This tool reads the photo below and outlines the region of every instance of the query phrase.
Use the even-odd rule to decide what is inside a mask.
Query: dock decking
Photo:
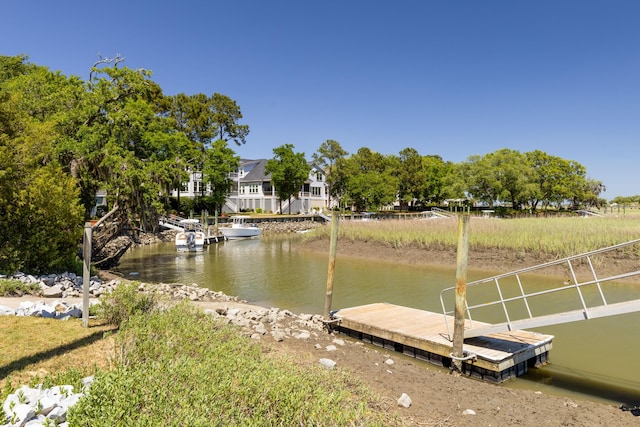
[[[385,303],[375,303],[356,307],[341,309],[333,313],[336,322],[331,324],[332,328],[349,336],[415,357],[442,366],[451,366],[452,343],[449,339],[444,314],[431,312]],[[463,349],[465,353],[476,357],[463,362],[463,370],[467,375],[498,383],[527,372],[529,367],[546,364],[552,344],[553,336],[522,330],[518,330],[465,339]],[[453,325],[453,317],[447,316],[446,321]],[[474,327],[483,324],[474,320]]]

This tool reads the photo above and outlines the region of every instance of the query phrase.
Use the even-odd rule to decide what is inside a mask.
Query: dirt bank
[[[376,242],[351,241],[347,239],[338,241],[337,248],[338,256],[349,257],[357,257],[387,261],[394,263],[428,265],[456,268],[456,248],[443,246],[427,248],[410,246],[398,248]],[[542,254],[508,249],[492,249],[470,247],[468,255],[468,269],[476,271],[486,271],[491,274],[504,273],[549,262],[555,260]],[[636,255],[622,253],[612,253],[610,259],[594,258],[594,265],[600,278],[618,274],[623,271],[631,271],[640,269],[640,258]],[[329,244],[328,239],[314,239],[305,241],[299,245],[300,249],[318,252],[328,252]],[[547,267],[535,273],[540,274],[551,275],[568,278],[569,272],[566,264]],[[591,274],[587,264],[578,262],[573,265],[576,273]],[[640,275],[625,280],[640,281]]]
[[[340,346],[330,357],[338,362],[338,366],[348,369],[384,396],[389,403],[389,410],[396,410],[409,425],[432,426],[571,426],[621,426],[636,425],[640,420],[630,413],[621,411],[617,406],[565,397],[550,396],[534,390],[511,389],[508,383],[498,386],[451,374],[422,362],[379,348],[354,343],[350,345]],[[338,256],[356,256],[410,264],[455,266],[456,256],[454,248],[440,248],[436,250],[427,250],[419,248],[394,248],[362,242],[339,241]],[[549,260],[503,251],[476,253],[469,252],[469,267],[477,270],[508,271],[544,262]],[[281,343],[290,352],[296,352],[312,361],[320,357],[320,349],[327,343],[305,342],[290,340]],[[300,245],[300,249],[328,252],[327,240],[313,240]],[[396,408],[396,401],[403,393],[408,394],[413,402],[411,408]],[[466,409],[471,409],[476,415],[463,415]],[[390,357],[395,363],[390,366],[384,362]]]

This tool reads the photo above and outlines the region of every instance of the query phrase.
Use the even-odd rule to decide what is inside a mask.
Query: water
[[[278,307],[298,313],[322,314],[324,307],[329,256],[296,249],[297,237],[264,236],[260,239],[232,241],[209,246],[203,253],[177,253],[173,242],[135,248],[122,258],[119,270],[126,276],[134,272],[136,281],[195,284],[242,298],[252,303],[267,307]],[[540,328],[538,332],[555,336],[550,356],[551,363],[543,368],[530,370],[528,375],[509,382],[509,386],[541,390],[548,394],[577,394],[609,403],[640,404],[640,371],[636,364],[640,343],[636,338],[636,325],[640,324],[640,312],[618,316]],[[455,267],[443,268],[398,264],[360,258],[339,256],[336,260],[332,309],[378,302],[385,302],[437,312],[441,311],[440,290],[455,285]],[[630,295],[640,298],[638,284],[611,285],[607,297],[610,302],[623,299]],[[558,278],[537,277],[536,281],[542,289]],[[467,277],[470,282],[492,274],[469,271]],[[487,318],[477,319],[489,322],[501,320],[493,313],[487,313]],[[544,303],[553,311],[560,302],[552,300]]]

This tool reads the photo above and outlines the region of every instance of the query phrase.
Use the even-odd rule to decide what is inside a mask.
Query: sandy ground
[[[267,352],[282,353],[293,356],[299,363],[317,364],[320,358],[329,358],[337,362],[337,369],[346,369],[384,398],[383,410],[396,413],[403,425],[420,426],[614,426],[638,425],[640,420],[630,412],[621,410],[617,406],[572,398],[546,395],[538,391],[509,388],[508,384],[499,386],[457,375],[439,367],[373,346],[364,344],[342,335],[322,333],[307,340],[288,338],[281,342],[275,342],[267,336],[260,341]],[[413,264],[455,265],[455,250],[442,248],[434,252],[418,248],[387,248],[364,243],[340,242],[337,256],[359,256]],[[510,253],[470,254],[469,268],[508,271],[522,266],[520,256]],[[325,241],[306,242],[301,249],[326,252],[329,244]],[[0,305],[15,307],[22,301],[33,301],[34,297],[0,298]],[[217,303],[201,302],[196,304],[203,308],[230,307],[239,303]],[[404,392],[412,399],[410,408],[400,408],[396,402]],[[82,304],[82,299],[68,299],[64,301]],[[527,259],[528,265],[546,261]],[[466,414],[465,410],[472,410],[473,414]]]

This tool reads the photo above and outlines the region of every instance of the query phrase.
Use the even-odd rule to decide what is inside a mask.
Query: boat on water
[[[262,230],[254,223],[249,224],[245,221],[251,217],[239,215],[232,218],[232,223],[230,227],[220,227],[219,230],[227,240],[250,238],[260,236]]]
[[[200,252],[204,250],[204,248],[206,237],[205,233],[201,231],[200,222],[196,219],[185,219],[180,221],[180,224],[183,229],[183,231],[177,233],[175,239],[176,248],[178,252]]]

